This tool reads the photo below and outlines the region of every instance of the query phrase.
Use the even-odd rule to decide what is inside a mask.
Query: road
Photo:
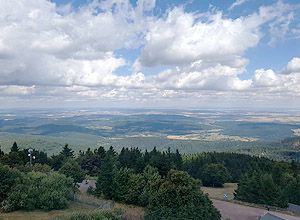
[[[212,199],[214,205],[220,212],[222,216],[222,219],[239,220],[257,220],[262,216],[267,213],[267,210],[263,209],[250,207],[237,204],[229,202],[218,200],[216,200]],[[277,216],[287,220],[300,220],[300,218],[298,217],[291,216],[276,212],[271,212],[268,213],[270,213]]]

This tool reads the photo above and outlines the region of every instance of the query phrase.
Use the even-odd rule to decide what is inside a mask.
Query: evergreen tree
[[[104,198],[111,199],[113,195],[113,178],[115,170],[115,160],[112,151],[109,152],[105,157],[102,165],[100,169],[100,171],[96,185],[96,195],[101,196],[102,196],[103,194]]]
[[[0,161],[1,159],[5,154],[2,150],[0,145]]]
[[[62,151],[59,153],[66,158],[74,158],[74,151],[70,148],[69,148],[68,144],[64,144],[66,145],[64,146]]]
[[[146,206],[149,204],[150,196],[154,194],[157,190],[160,184],[162,179],[158,172],[157,168],[152,167],[149,165],[145,167],[143,174],[144,180],[145,178],[145,184],[142,192],[139,199],[140,201],[140,205],[142,206]]]
[[[235,193],[235,199],[252,203],[263,204],[274,206],[277,206],[285,208],[287,205],[288,200],[284,192],[274,181],[271,174],[268,174],[259,172],[255,172],[250,175],[243,176],[238,184],[238,187]]]
[[[19,152],[19,148],[16,142],[14,142],[11,148],[11,152]]]
[[[181,170],[183,166],[183,162],[181,154],[179,152],[177,148],[176,151],[176,152],[174,156],[174,162],[177,169]]]
[[[208,164],[205,166],[204,167],[201,180],[202,180],[204,186],[221,187],[223,187],[223,185],[228,179],[229,181],[229,174],[227,168],[224,166],[225,165],[212,163],[213,164]]]

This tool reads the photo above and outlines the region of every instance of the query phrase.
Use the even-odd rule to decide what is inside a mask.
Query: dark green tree
[[[69,148],[68,144],[64,144],[66,145],[64,146],[62,151],[59,153],[62,155],[66,158],[74,158],[74,151],[70,148]]]
[[[0,203],[7,198],[7,197],[12,190],[14,190],[14,186],[22,179],[22,175],[18,170],[7,167],[9,166],[4,166],[0,164]]]
[[[113,178],[116,167],[114,155],[111,150],[109,154],[108,152],[105,157],[102,165],[100,169],[100,173],[99,173],[96,185],[96,192],[95,190],[96,195],[100,196],[104,196],[105,197],[103,198],[112,199],[113,193]]]
[[[1,159],[5,154],[2,150],[0,145],[0,162],[1,160]]]
[[[221,187],[223,187],[223,184],[230,179],[229,173],[227,169],[224,165],[212,163],[213,164],[208,164],[205,166],[204,167],[201,180],[202,180],[204,186]]]
[[[18,152],[19,150],[19,148],[16,142],[14,142],[11,148],[11,152]]]
[[[299,175],[294,178],[291,179],[284,188],[283,193],[283,194],[289,202],[295,204],[300,205],[300,175]]]
[[[74,183],[80,183],[84,180],[85,176],[85,174],[77,162],[73,159],[69,159],[59,170],[59,173],[63,174],[68,177],[70,177],[72,178]]]
[[[52,168],[56,171],[60,169],[63,165],[65,163],[66,159],[64,156],[65,155],[59,154],[58,155],[54,155],[52,156],[50,161],[51,165]]]
[[[205,220],[217,220],[221,219],[219,212],[215,209],[208,197],[202,193],[199,189],[199,185],[197,181],[190,177],[186,172],[180,171],[171,170],[164,181],[158,186],[158,191],[150,196],[150,202],[145,214],[145,220],[155,220],[160,219],[171,220],[183,220],[181,219],[190,220],[198,219]]]
[[[276,184],[273,179],[271,174],[263,173],[259,172],[255,172],[249,175],[247,174],[243,176],[238,184],[238,188],[235,192],[235,199],[252,203],[271,205],[272,206],[287,207],[287,203],[288,201],[287,197],[283,193],[281,187]]]
[[[162,180],[161,177],[158,172],[157,168],[152,167],[149,165],[147,166],[146,166],[144,170],[143,175],[145,182],[145,184],[142,192],[140,195],[139,202],[141,206],[146,206],[149,204],[150,196],[156,192]]]

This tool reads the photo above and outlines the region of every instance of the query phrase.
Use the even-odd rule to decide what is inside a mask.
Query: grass
[[[118,209],[122,210],[123,214],[123,216],[122,214],[124,220],[142,220],[144,215],[144,209],[145,208],[132,205],[128,205],[124,204],[116,203],[114,207],[117,209]]]
[[[144,213],[144,208],[136,206],[117,203],[108,200],[100,199],[88,195],[84,193],[80,193],[77,197],[78,201],[70,203],[69,208],[64,210],[56,210],[45,212],[47,211],[18,211],[7,213],[0,213],[0,220],[55,220],[70,216],[71,214],[85,212],[90,212],[95,210],[99,207],[105,207],[111,203],[114,209],[121,210],[123,214],[123,220],[139,220],[143,219]]]
[[[63,217],[69,216],[71,213],[83,211],[91,211],[95,209],[94,206],[92,206],[75,202],[72,202],[69,207],[68,209],[62,210],[56,210],[45,212],[47,211],[29,211],[31,212],[23,211],[18,211],[7,213],[0,213],[0,220],[51,220]]]
[[[205,187],[201,187],[201,189],[204,193],[208,194],[210,198],[222,200],[224,200],[224,193],[226,193],[228,197],[229,200],[233,200],[234,196],[234,192],[237,188],[237,183],[225,183],[224,186],[224,188],[219,188]]]

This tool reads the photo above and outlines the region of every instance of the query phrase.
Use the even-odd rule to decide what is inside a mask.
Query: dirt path
[[[241,205],[229,202],[218,200],[216,200],[212,199],[214,206],[221,212],[222,218],[222,219],[239,220],[257,220],[263,215],[267,213],[267,210],[251,207]],[[287,220],[300,220],[300,218],[279,213],[275,212],[270,212],[270,213]]]

